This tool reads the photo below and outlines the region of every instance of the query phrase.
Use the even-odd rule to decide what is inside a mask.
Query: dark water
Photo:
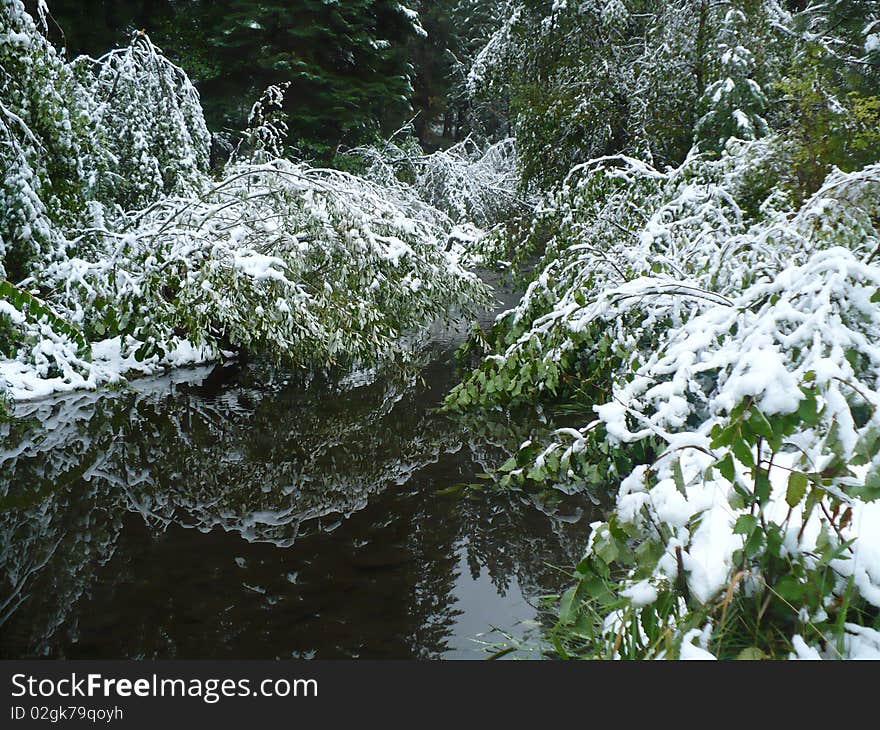
[[[18,408],[20,421],[0,429],[0,656],[90,658],[263,658],[311,657],[418,658],[487,656],[484,643],[502,639],[493,626],[519,636],[535,634],[536,597],[557,590],[567,582],[560,568],[578,561],[594,511],[587,498],[455,490],[495,463],[534,428],[498,413],[498,419],[463,422],[432,411],[455,381],[451,352],[461,336],[443,329],[422,352],[421,367],[351,374],[338,382],[312,381],[254,366],[179,371],[168,377],[140,380],[125,390],[78,394]]]

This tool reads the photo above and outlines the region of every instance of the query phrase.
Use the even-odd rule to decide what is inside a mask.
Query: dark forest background
[[[431,150],[456,141],[466,134],[467,102],[461,88],[468,63],[496,22],[497,2],[458,0],[408,4],[420,14],[415,23],[395,0],[348,0],[336,3],[311,0],[54,0],[51,4],[50,38],[71,57],[81,54],[99,56],[111,48],[127,45],[132,33],[142,29],[173,60],[184,68],[198,86],[208,123],[214,131],[243,129],[251,106],[269,84],[290,82],[285,103],[292,143],[304,157],[330,158],[339,146],[356,145],[392,133],[411,118],[421,143]]]

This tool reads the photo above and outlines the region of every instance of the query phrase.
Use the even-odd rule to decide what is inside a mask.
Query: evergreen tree
[[[754,70],[754,60],[750,51],[741,44],[741,27],[746,21],[745,14],[733,8],[726,15],[718,37],[717,47],[720,54],[720,77],[706,89],[698,105],[701,115],[695,126],[695,140],[702,150],[720,152],[730,138],[750,140],[763,136],[768,130],[767,122],[762,115],[766,107],[766,96],[757,82],[752,78]]]
[[[308,156],[329,157],[340,143],[354,144],[395,129],[411,114],[413,69],[409,55],[411,41],[425,35],[416,13],[395,0],[347,0],[343,2],[271,0],[190,0],[172,3],[167,0],[57,0],[51,5],[56,24],[52,28],[52,39],[67,46],[71,54],[101,55],[109,45],[125,45],[134,30],[146,30],[152,41],[191,75],[200,91],[209,125],[213,128],[227,127],[237,130],[245,126],[250,108],[268,86],[290,83],[285,103],[291,143]]]
[[[290,81],[285,108],[288,113],[292,139],[301,141],[309,152],[324,153],[338,141],[359,142],[373,133],[390,130],[409,114],[412,89],[405,42],[419,29],[416,17],[397,3],[386,0],[349,0],[343,3],[327,3],[322,0],[301,0],[295,4],[279,0],[256,3],[251,0],[233,0],[209,11],[218,17],[211,24],[208,46],[219,54],[220,71],[212,78],[203,80],[204,95],[210,96],[213,87],[231,85],[239,88],[252,101],[266,85]]]
[[[880,5],[874,0],[832,0],[828,2],[811,3],[799,17],[801,29],[811,38],[822,45],[825,52],[822,59],[823,65],[834,70],[839,84],[867,94],[880,94]]]
[[[833,167],[852,172],[880,159],[880,6],[875,2],[856,0],[840,0],[831,2],[811,3],[795,15],[793,26],[797,34],[797,43],[790,69],[776,85],[783,94],[778,124],[784,131],[789,160],[789,185],[796,198],[803,198],[815,191]]]
[[[419,7],[420,19],[426,33],[411,40],[410,56],[414,71],[413,84],[413,106],[416,113],[414,124],[415,130],[421,142],[428,146],[434,146],[453,136],[449,121],[449,107],[448,98],[451,87],[451,69],[456,37],[452,14],[454,0],[441,0],[431,3],[421,3]]]
[[[512,121],[526,180],[553,185],[573,166],[596,157],[624,152],[641,156],[662,165],[681,163],[693,144],[695,122],[709,110],[698,113],[698,102],[718,77],[742,80],[742,109],[731,108],[729,113],[753,125],[752,137],[761,134],[759,90],[784,58],[781,27],[782,10],[772,0],[748,0],[737,12],[739,40],[727,39],[730,53],[721,59],[715,48],[731,4],[699,0],[678,0],[661,4],[639,0],[582,0],[578,3],[525,0],[509,5],[506,20],[477,57],[470,74],[470,87],[476,100],[510,97]],[[753,58],[740,57],[739,48],[758,48]],[[745,62],[747,70],[732,68]]]

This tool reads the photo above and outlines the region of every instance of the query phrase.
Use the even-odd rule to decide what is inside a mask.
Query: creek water
[[[0,656],[79,658],[440,658],[484,658],[504,631],[519,637],[536,634],[538,597],[566,586],[565,568],[578,562],[595,508],[586,496],[533,495],[461,488],[508,455],[510,449],[543,424],[520,421],[504,413],[465,421],[437,413],[436,407],[457,379],[452,353],[466,331],[465,325],[436,327],[421,348],[417,366],[355,373],[334,380],[307,378],[260,365],[204,367],[134,381],[123,389],[74,394],[17,407],[16,420],[0,428]]]

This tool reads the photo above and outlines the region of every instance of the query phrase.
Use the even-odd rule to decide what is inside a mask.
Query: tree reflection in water
[[[485,608],[485,623],[510,627],[535,615],[525,600],[561,587],[565,577],[551,566],[573,565],[584,545],[593,507],[586,497],[572,497],[552,507],[521,494],[442,495],[437,492],[473,477],[528,435],[529,427],[486,423],[466,426],[432,411],[454,377],[448,352],[435,349],[423,368],[351,375],[340,381],[300,380],[254,367],[183,371],[114,392],[76,394],[19,408],[17,421],[0,427],[0,655],[73,657],[432,657],[480,653],[461,627],[479,625],[483,615],[462,616]],[[493,444],[492,432],[506,432],[508,443]]]

